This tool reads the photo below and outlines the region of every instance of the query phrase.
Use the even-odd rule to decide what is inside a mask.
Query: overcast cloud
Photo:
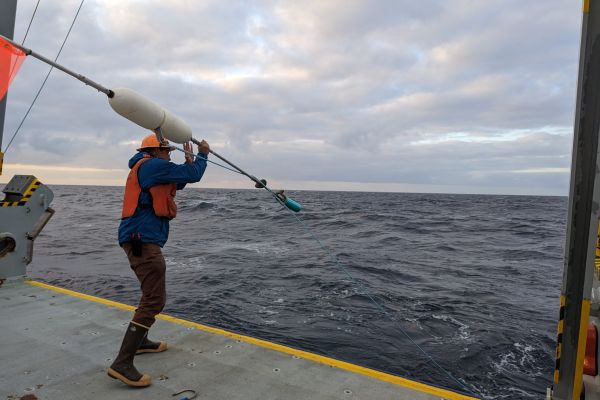
[[[582,5],[571,0],[459,0],[229,1],[87,0],[58,62],[108,87],[128,87],[146,95],[187,120],[197,138],[205,138],[215,149],[249,171],[287,189],[369,190],[568,195]],[[148,133],[111,111],[105,96],[56,70],[6,156],[3,183],[14,173],[33,173],[49,183],[123,184],[127,173],[127,162],[142,137]],[[54,59],[80,1],[42,1],[25,45]],[[30,57],[11,86],[3,144],[5,148],[43,79],[48,67]],[[211,164],[200,187],[252,187],[251,183]],[[20,0],[14,39],[21,42],[36,1]]]

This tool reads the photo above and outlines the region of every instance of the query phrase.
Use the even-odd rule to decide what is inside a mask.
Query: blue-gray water
[[[526,399],[541,398],[550,382],[553,367],[566,218],[567,198],[557,197],[318,192],[302,191],[291,194],[306,207],[300,216],[332,250],[347,270],[436,362],[478,395],[493,399]],[[171,223],[171,237],[164,250],[168,266],[168,301],[165,313],[284,344],[451,389],[462,389],[420,352],[349,277],[330,258],[292,216],[271,199],[265,191],[247,190],[186,189],[178,194],[180,215]],[[29,266],[28,275],[43,281],[134,305],[139,297],[138,284],[116,239],[123,188],[111,187],[52,186],[56,195],[53,205],[57,212],[36,243],[34,262]]]

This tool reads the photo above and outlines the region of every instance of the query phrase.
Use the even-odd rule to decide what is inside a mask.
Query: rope
[[[32,108],[42,91],[54,67],[51,66],[42,84],[23,118],[17,128],[10,140],[4,151],[5,155],[6,154],[16,136],[19,133],[20,129],[27,118]],[[79,6],[72,22],[67,33],[63,42],[54,60],[55,63],[58,59],[64,47],[73,27],[82,7],[85,0],[82,0]]]
[[[397,320],[383,308],[383,307],[367,290],[365,285],[360,281],[353,277],[347,269],[341,263],[338,258],[323,242],[309,225],[293,211],[287,208],[283,202],[272,192],[270,192],[274,197],[296,220],[319,245],[324,252],[327,253],[334,262],[343,272],[369,299],[393,324],[397,331],[404,335],[411,343],[417,347],[428,360],[448,377],[455,382],[467,393],[476,397],[478,396],[464,383],[453,376],[450,372],[445,369],[402,328]]]
[[[24,44],[33,21],[38,8],[39,4],[41,0],[38,0],[37,2],[34,10],[27,28],[23,39],[21,43],[21,45],[25,45]]]
[[[477,395],[471,391],[467,385],[455,377],[443,367],[401,327],[399,321],[386,311],[382,305],[368,292],[365,285],[360,281],[353,277],[350,273],[341,263],[335,254],[329,249],[304,220],[299,217],[295,212],[286,207],[284,202],[272,191],[268,191],[282,207],[290,213],[319,245],[322,249],[334,262],[343,272],[369,299],[393,324],[396,330],[406,337],[411,343],[417,347],[428,360],[448,377],[455,382],[467,393],[473,396],[477,397]],[[173,145],[178,150],[189,155],[199,157],[225,169],[242,174],[238,171],[211,161],[204,157],[197,155]],[[184,250],[188,250],[187,249],[174,245],[169,246]]]
[[[389,320],[393,322],[395,328],[409,340],[414,345],[418,348],[429,361],[453,381],[455,382],[469,394],[476,396],[465,384],[453,376],[450,372],[445,369],[424,349],[401,327],[397,319],[396,319],[384,309],[382,305],[369,293],[363,283],[352,276],[349,272],[340,262],[338,258],[322,241],[304,220],[286,207],[286,208],[292,215],[330,257],[334,262],[343,272],[369,299]]]
[[[243,175],[243,174],[236,170],[223,165],[208,159],[209,158],[205,157],[192,153],[194,152],[189,152],[179,147],[172,145],[171,146],[187,155],[194,157],[197,157],[211,163],[216,165],[227,170]]]
[[[289,212],[319,245],[324,252],[327,253],[334,262],[343,272],[369,299],[393,324],[396,330],[406,337],[411,343],[417,347],[428,360],[467,393],[476,397],[478,396],[464,383],[455,377],[448,371],[444,368],[401,327],[399,321],[386,311],[383,307],[367,290],[364,284],[352,276],[348,270],[343,266],[335,254],[329,249],[304,220],[299,217],[295,212],[287,208],[280,198],[273,192],[270,189],[269,192],[282,207]],[[241,173],[217,163],[213,163],[221,167],[237,173]],[[175,148],[187,154],[191,154],[183,149]],[[184,248],[174,245],[169,246],[184,250]]]

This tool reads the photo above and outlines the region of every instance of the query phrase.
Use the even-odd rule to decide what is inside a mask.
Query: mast
[[[14,35],[14,31],[16,15],[17,0],[2,0],[0,3],[0,34],[4,36],[12,39]],[[8,92],[1,101],[0,99],[0,176],[2,172],[3,155],[2,151],[2,141],[4,128],[5,116]]]
[[[15,24],[17,0],[2,0],[0,3],[0,34],[11,39],[13,38]],[[0,101],[0,151],[1,149],[5,117],[6,105],[8,94]]]
[[[567,234],[565,250],[563,281],[561,293],[553,393],[552,399],[563,400],[579,400],[583,383],[583,369],[592,283],[594,279],[594,266],[596,245],[598,238],[598,222],[600,215],[600,170],[598,166],[600,115],[600,3],[596,1],[584,0],[579,71],[572,157]]]

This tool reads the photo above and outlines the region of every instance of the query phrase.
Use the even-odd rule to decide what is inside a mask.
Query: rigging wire
[[[375,299],[369,292],[364,284],[353,276],[342,264],[338,258],[331,249],[327,247],[310,226],[292,210],[288,209],[278,196],[271,191],[269,191],[279,204],[292,215],[295,219],[318,244],[325,253],[333,260],[335,264],[368,298],[379,310],[383,315],[393,323],[394,328],[409,340],[413,345],[417,347],[426,358],[452,381],[458,384],[467,394],[478,397],[466,384],[455,377],[443,367],[421,346],[401,327],[399,321],[386,311],[382,304]],[[215,164],[229,170],[231,169],[220,164],[214,163]],[[240,173],[237,170],[232,172]],[[172,246],[179,248],[178,246]],[[184,150],[178,149],[185,152]]]
[[[234,169],[228,167],[221,164],[208,159],[208,156],[201,156],[192,152],[187,151],[179,147],[175,146],[171,144],[171,146],[187,155],[194,157],[197,157],[204,160],[208,162],[216,165],[220,167],[238,174],[243,175],[242,173]]]
[[[23,39],[21,43],[21,46],[23,46],[25,42],[36,13],[40,2],[40,0],[38,0],[35,7],[31,17],[25,34]],[[11,70],[9,74],[9,78],[13,76],[14,69],[16,68],[17,64],[18,63],[14,63],[11,68]]]
[[[43,82],[33,100],[27,111],[14,133],[4,151],[5,155],[7,153],[13,141],[19,132],[23,124],[27,118],[36,101],[41,93],[54,67],[51,66]],[[73,27],[83,5],[85,0],[82,0],[79,6],[71,24],[59,50],[54,60],[55,63],[58,59],[64,47]]]
[[[457,384],[470,395],[477,396],[466,384],[455,377],[448,371],[444,368],[403,329],[397,319],[384,309],[383,305],[374,298],[367,290],[366,286],[352,275],[342,264],[338,258],[329,247],[328,248],[309,225],[293,211],[286,207],[277,196],[273,197],[282,205],[284,209],[288,211],[313,239],[318,243],[321,248],[334,262],[343,272],[368,298],[381,312],[385,316],[392,322],[397,331],[404,335],[411,343],[417,347],[428,360],[448,377]]]
[[[379,310],[382,314],[390,320],[397,331],[404,335],[411,343],[417,347],[428,360],[448,377],[457,384],[470,395],[478,396],[470,390],[466,384],[455,377],[448,371],[444,368],[403,329],[400,325],[399,321],[384,309],[383,305],[374,298],[367,290],[366,286],[359,280],[352,276],[348,270],[341,263],[336,255],[327,247],[306,222],[292,211],[285,207],[300,224],[312,237],[319,245],[325,253],[327,253],[334,262],[343,272],[368,298]]]
[[[22,39],[21,45],[24,45],[25,41],[27,37],[31,26],[37,11],[39,5],[41,0],[38,0],[37,2],[34,10],[24,36],[23,41]]]

